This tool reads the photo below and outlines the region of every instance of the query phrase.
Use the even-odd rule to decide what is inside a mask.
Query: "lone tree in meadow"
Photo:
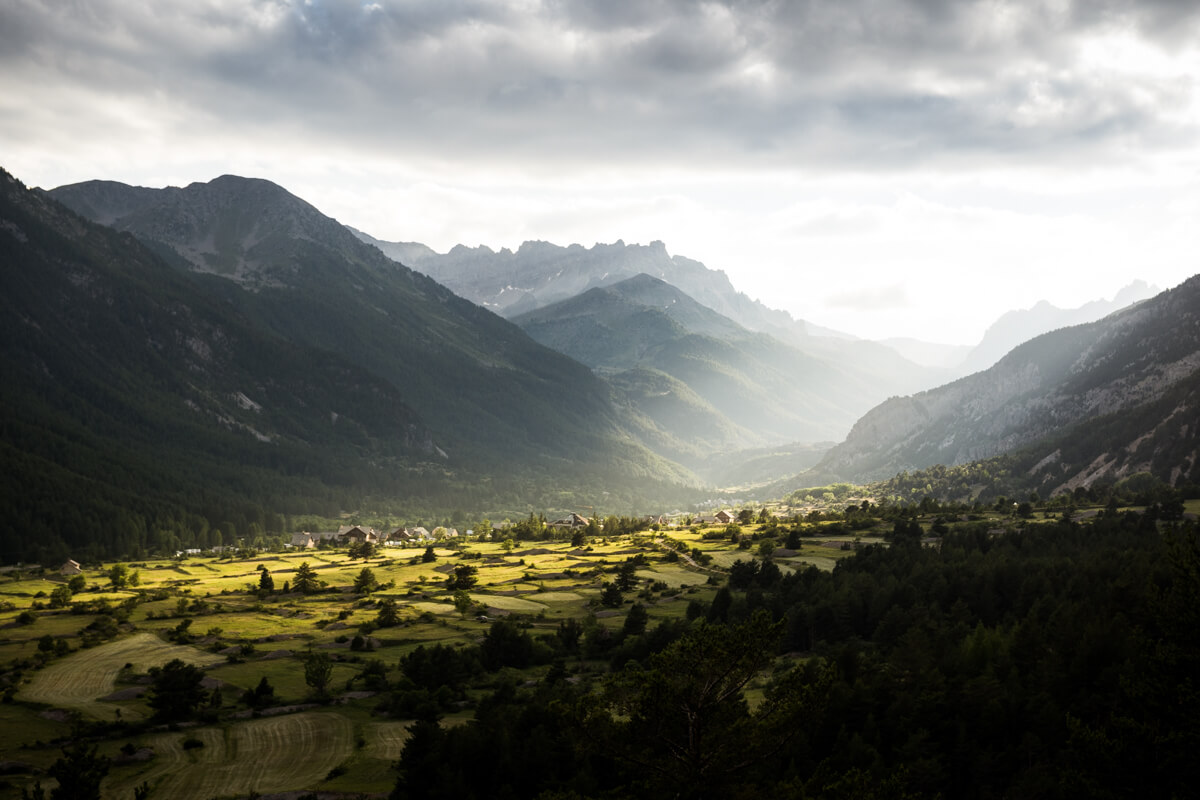
[[[617,584],[606,582],[600,597],[601,604],[607,607],[619,607],[623,604],[624,600],[623,594]]]
[[[308,562],[303,562],[297,567],[296,577],[292,587],[296,591],[306,594],[310,594],[319,590],[319,583],[314,570],[309,566]]]
[[[379,603],[379,611],[376,618],[376,623],[379,627],[384,628],[394,627],[399,624],[400,620],[397,604],[395,600],[390,598],[386,598]]]
[[[378,587],[378,582],[371,569],[365,566],[355,579],[353,586],[354,592],[360,594],[370,593]]]
[[[375,544],[369,541],[364,541],[360,543],[356,542],[351,544],[349,549],[349,553],[350,558],[361,558],[366,560],[372,557],[375,553]]]
[[[474,603],[467,591],[460,589],[454,592],[453,600],[456,610],[465,617],[472,607]]]
[[[627,560],[620,565],[617,571],[617,576],[615,582],[619,590],[623,592],[632,590],[636,587],[638,579],[636,573],[637,563],[632,560]]]
[[[269,682],[266,676],[263,676],[255,689],[246,691],[242,696],[242,702],[255,709],[267,707],[273,705],[276,701],[274,689]]]
[[[329,656],[324,653],[310,652],[305,659],[305,682],[319,696],[324,696],[328,685],[332,677],[332,662]]]

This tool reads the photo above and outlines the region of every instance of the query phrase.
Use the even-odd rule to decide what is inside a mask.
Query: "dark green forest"
[[[921,545],[923,527],[912,514],[897,516],[889,546],[867,546],[826,573],[813,568],[787,575],[768,561],[740,562],[711,604],[692,602],[685,622],[667,622],[643,632],[628,622],[619,635],[598,635],[594,627],[563,624],[556,635],[534,640],[514,622],[499,621],[479,649],[423,648],[404,661],[405,681],[391,696],[419,719],[402,759],[394,798],[856,798],[1093,798],[1193,796],[1198,773],[1200,644],[1200,547],[1194,522],[1162,522],[1152,513],[1106,511],[1087,523],[1055,521],[991,536],[984,525],[958,525],[935,546]],[[471,725],[441,728],[435,720],[461,693],[466,679],[490,670],[496,676]],[[564,665],[580,658],[608,660],[612,671],[596,686],[573,680]],[[539,686],[516,686],[495,669],[555,663]],[[764,683],[753,704],[742,691]]]

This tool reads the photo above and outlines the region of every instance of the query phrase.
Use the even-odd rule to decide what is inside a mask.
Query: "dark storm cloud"
[[[78,4],[16,0],[0,7],[0,87],[11,95],[33,90],[51,108],[70,92],[132,103],[152,95],[216,127],[278,130],[374,150],[469,158],[616,159],[688,164],[700,159],[739,164],[862,165],[899,166],[942,159],[1052,159],[1138,144],[1169,146],[1195,136],[1169,115],[1196,92],[1191,75],[1171,81],[1130,71],[1103,75],[1079,59],[1096,36],[1124,33],[1167,53],[1196,41],[1198,4],[1187,2],[956,2],[952,0],[847,0],[843,2],[579,2],[505,3],[441,0],[359,2],[350,0],[172,3],[101,0]]]

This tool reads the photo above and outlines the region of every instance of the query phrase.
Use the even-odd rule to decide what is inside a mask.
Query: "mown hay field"
[[[201,666],[222,661],[221,657],[192,647],[168,644],[150,633],[145,632],[95,647],[80,650],[37,671],[17,695],[17,699],[78,711],[92,717],[112,719],[118,707],[98,699],[113,693],[118,675],[125,664],[130,663],[141,673],[153,666],[160,666],[176,658]]]
[[[206,800],[210,798],[295,790],[318,786],[330,771],[349,758],[354,748],[354,725],[345,715],[329,711],[313,711],[251,720],[222,727],[209,727],[143,736],[143,743],[153,748],[156,757],[143,767],[123,770],[110,776],[102,787],[104,797],[132,796],[135,787],[146,781],[152,789],[152,796],[184,800]],[[185,739],[199,740],[204,746],[184,749]]]

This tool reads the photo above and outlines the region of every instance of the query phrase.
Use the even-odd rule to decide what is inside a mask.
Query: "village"
[[[432,531],[422,526],[398,527],[386,534],[364,525],[345,525],[335,531],[294,533],[285,547],[291,549],[312,549],[325,545],[346,547],[367,544],[385,547],[425,546],[436,543],[464,538],[486,541],[504,538],[506,531],[516,526],[512,523],[497,522],[490,525],[490,529],[481,533],[471,528],[461,532],[455,527],[437,526]],[[692,516],[680,514],[641,517],[640,522],[645,530],[666,530],[694,524],[703,526],[724,525],[737,523],[737,514],[723,509],[713,514]],[[551,537],[568,536],[577,531],[587,531],[593,520],[573,512],[566,516],[544,524]]]

